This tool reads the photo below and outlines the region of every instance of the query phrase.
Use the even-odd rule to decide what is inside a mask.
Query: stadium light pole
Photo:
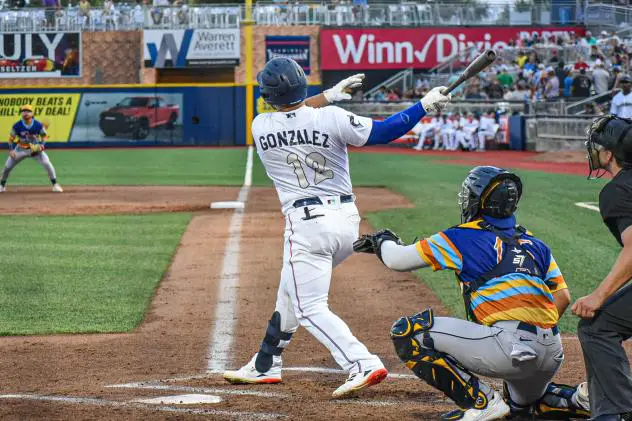
[[[252,31],[254,22],[252,18],[252,0],[246,0],[245,5],[245,19],[241,22],[244,26],[245,49],[246,91],[246,145],[252,145],[252,141],[251,124],[254,117],[254,98],[253,75],[253,35]]]

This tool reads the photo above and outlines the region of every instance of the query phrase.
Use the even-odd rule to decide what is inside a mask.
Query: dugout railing
[[[597,115],[564,116],[554,115],[528,115],[525,116],[526,146],[528,150],[543,151],[580,151],[585,149],[586,130]]]

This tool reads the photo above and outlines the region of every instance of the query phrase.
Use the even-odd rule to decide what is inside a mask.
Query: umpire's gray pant
[[[553,377],[563,362],[564,356],[560,335],[554,335],[551,329],[537,328],[537,334],[517,329],[519,321],[500,321],[490,327],[459,319],[447,317],[435,317],[433,326],[429,332],[436,350],[450,355],[472,373],[505,380],[507,383],[511,399],[519,405],[530,405],[542,397]],[[423,340],[422,334],[417,337],[421,344]]]
[[[578,333],[582,348],[587,372],[591,410],[592,417],[611,414],[619,414],[632,411],[632,377],[628,357],[621,343],[632,336],[632,284],[629,284],[614,295],[601,309],[594,318],[589,320],[583,319],[579,322]]]

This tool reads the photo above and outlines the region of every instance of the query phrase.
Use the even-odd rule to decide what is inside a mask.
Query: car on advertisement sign
[[[163,126],[171,130],[174,128],[180,112],[179,106],[175,104],[167,104],[164,98],[155,96],[143,97],[126,97],[114,106],[100,113],[99,118],[99,126],[104,135],[108,137],[114,136],[118,133],[131,133],[133,138],[141,140],[146,138],[149,134],[149,129]]]

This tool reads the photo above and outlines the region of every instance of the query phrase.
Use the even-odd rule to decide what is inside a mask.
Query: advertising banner
[[[83,93],[80,105],[70,139],[71,142],[79,141],[84,142],[111,142],[115,141],[132,142],[139,140],[150,140],[160,142],[170,142],[183,139],[182,115],[183,94],[154,92],[150,93],[130,92],[119,92],[115,93]]]
[[[49,136],[48,142],[68,142],[76,115],[81,95],[81,94],[29,94],[10,94],[0,95],[0,127],[5,132],[0,134],[0,141],[6,142],[13,124],[20,120],[21,116],[19,111],[20,107],[29,104],[34,107],[34,118],[42,122],[47,129]]]
[[[464,59],[490,48],[501,49],[508,46],[508,41],[520,39],[525,35],[536,33],[542,38],[569,32],[574,32],[582,36],[585,30],[580,26],[557,27],[508,26],[491,28],[485,27],[432,27],[392,29],[321,29],[320,34],[320,44],[321,70],[355,70],[400,69],[414,68],[419,69],[428,69],[446,61],[459,53]]]
[[[273,58],[282,57],[293,59],[302,67],[306,75],[309,75],[311,70],[310,61],[310,36],[265,36],[266,62]]]
[[[81,34],[77,32],[42,32],[40,33],[0,33],[0,78],[49,78],[80,77],[82,60],[81,53]]]
[[[144,30],[144,67],[165,68],[210,67],[230,67],[238,65],[240,54],[240,33],[239,28],[228,28],[224,29],[197,29],[175,30]]]

